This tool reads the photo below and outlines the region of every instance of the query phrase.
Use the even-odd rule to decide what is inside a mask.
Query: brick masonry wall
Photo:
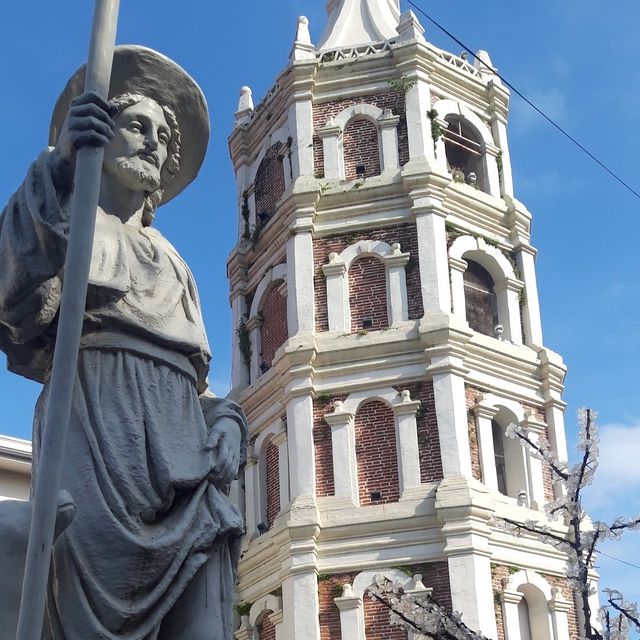
[[[494,593],[494,603],[498,634],[497,640],[505,640],[505,635],[502,605],[500,595],[503,590],[503,580],[507,579],[512,572],[518,568],[502,565],[492,564],[491,568],[492,572],[492,585]],[[579,626],[576,601],[573,592],[570,588],[567,579],[564,577],[552,576],[541,574],[549,583],[552,587],[556,587],[560,589],[564,598],[572,604],[571,610],[568,613],[568,618],[569,634],[570,640],[580,640]]]
[[[394,115],[400,115],[400,120],[398,126],[398,143],[399,157],[401,166],[407,163],[409,159],[407,126],[406,117],[405,97],[403,93],[395,91],[388,91],[376,95],[364,96],[322,103],[314,105],[314,130],[324,126],[329,118],[336,116],[345,109],[356,104],[370,104],[383,109],[387,108],[391,109]],[[314,169],[317,177],[324,177],[324,157],[322,140],[315,134],[314,139]],[[350,150],[351,154],[355,153]]]
[[[316,495],[320,497],[333,496],[335,492],[333,465],[333,454],[331,428],[324,419],[324,415],[333,412],[333,402],[346,399],[346,395],[323,396],[315,399],[313,405],[314,412],[313,417],[314,425],[313,432],[316,472]]]
[[[348,181],[376,176],[381,174],[380,152],[377,126],[369,120],[363,119],[354,119],[346,125],[343,134],[343,141],[345,172],[345,176]],[[365,170],[364,174],[358,175],[356,170],[359,163],[364,164]]]
[[[338,574],[322,575],[318,580],[320,636],[321,640],[354,640],[350,638],[342,638],[340,622],[340,612],[334,602],[334,598],[341,596],[343,584],[352,584],[359,572],[346,572]],[[451,600],[448,565],[445,561],[410,566],[406,568],[410,575],[421,574],[426,587],[432,587],[434,599],[451,611]],[[372,603],[369,596],[365,594],[364,600],[366,636],[367,640],[393,640],[407,638],[406,634],[399,628],[392,625],[389,621],[389,612],[380,604],[376,605]]]
[[[355,436],[360,505],[381,504],[399,501],[399,481],[395,424],[395,419],[392,409],[381,401],[375,400],[361,405],[355,417]],[[377,491],[381,492],[381,500],[372,500],[371,493]]]
[[[387,304],[387,297],[386,268],[384,262],[377,257],[366,256],[355,260],[352,264],[348,272],[349,290],[349,298],[351,314],[351,332],[356,333],[361,330],[380,330],[388,328],[389,324]],[[363,323],[364,318],[371,319],[372,326],[364,328]]]
[[[268,149],[257,170],[254,183],[256,210],[256,220],[259,220],[259,216],[262,212],[270,219],[276,212],[276,205],[284,193],[285,189],[285,182],[282,152],[284,146],[280,141]]]
[[[268,445],[265,457],[266,470],[266,523],[269,529],[280,511],[280,491],[279,468],[279,452],[278,447],[272,440]]]
[[[287,309],[287,298],[277,289],[281,282],[278,282],[271,285],[265,294],[261,302],[262,324],[260,329],[261,345],[261,362],[266,363],[269,367],[272,365],[277,349],[285,343],[288,338]]]
[[[261,624],[259,636],[259,640],[276,640],[276,631],[275,626],[269,618],[269,614],[265,614],[262,619]]]
[[[402,251],[410,253],[410,259],[405,269],[406,273],[407,292],[409,311],[409,319],[420,319],[423,315],[423,308],[418,261],[418,248],[416,227],[412,224],[394,226],[370,231],[350,234],[340,234],[314,239],[314,281],[316,312],[316,331],[328,331],[327,295],[326,282],[322,267],[329,262],[329,254],[333,252],[340,254],[345,248],[362,240],[377,240],[386,242],[390,245],[396,242],[400,243]]]
[[[467,386],[465,388],[466,405],[468,413],[467,419],[468,421],[468,428],[469,442],[471,457],[472,474],[474,478],[483,481],[480,460],[479,444],[476,420],[470,410],[476,404],[477,399],[481,392],[474,388]]]
[[[435,404],[435,398],[433,385],[431,381],[397,386],[396,391],[401,392],[406,389],[410,391],[412,400],[422,402],[416,414],[416,418],[421,476],[421,482],[425,483],[441,480],[443,476],[440,445]]]

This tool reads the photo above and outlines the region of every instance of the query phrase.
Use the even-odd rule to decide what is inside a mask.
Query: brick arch
[[[351,332],[357,332],[361,330],[381,330],[389,327],[389,315],[387,295],[387,278],[385,262],[375,255],[362,255],[352,262],[348,272],[351,325]]]
[[[268,148],[256,170],[254,182],[256,224],[264,224],[275,215],[278,202],[286,190],[285,173],[283,159],[284,142],[277,142]]]
[[[261,315],[260,338],[260,359],[259,366],[270,368],[274,360],[277,349],[284,344],[288,338],[287,307],[287,298],[283,290],[283,280],[276,280],[269,285],[260,301],[259,311]]]
[[[374,399],[362,403],[359,407],[354,420],[359,501],[361,506],[398,502],[400,495],[400,487],[398,465],[395,416],[392,408],[382,400]],[[381,493],[378,500],[374,495],[375,491]]]

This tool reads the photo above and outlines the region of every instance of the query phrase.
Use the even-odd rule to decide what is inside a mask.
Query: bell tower
[[[497,518],[538,519],[556,491],[547,468],[504,432],[510,423],[523,423],[535,437],[547,437],[560,458],[566,459],[562,393],[565,369],[561,358],[543,345],[529,210],[515,198],[507,133],[509,92],[501,83],[485,50],[472,57],[454,55],[431,45],[413,12],[400,13],[399,0],[329,0],[327,25],[317,46],[312,43],[307,18],[300,17],[289,61],[262,102],[254,104],[250,88],[243,86],[229,149],[237,177],[238,241],[227,262],[233,318],[233,397],[245,407],[251,428],[251,451],[238,496],[245,508],[247,531],[243,544],[238,583],[239,640],[384,640],[408,637],[388,622],[388,612],[365,595],[376,574],[384,574],[413,590],[431,589],[439,602],[464,614],[464,622],[492,638],[520,639],[522,629],[533,629],[533,637],[565,640],[578,634],[577,612],[565,576],[565,556],[532,540],[515,538],[497,527]]]

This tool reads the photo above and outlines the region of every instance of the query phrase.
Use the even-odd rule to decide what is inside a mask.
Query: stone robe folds
[[[55,546],[44,636],[58,640],[101,639],[151,640],[158,637],[162,620],[206,561],[219,573],[221,591],[212,610],[212,638],[224,640],[232,636],[228,602],[233,592],[233,550],[244,525],[241,516],[212,475],[216,454],[206,449],[208,427],[220,416],[236,419],[243,433],[242,462],[246,452],[246,423],[240,408],[228,401],[209,398],[201,405],[210,356],[192,274],[172,246],[155,230],[126,224],[99,210],[87,305],[62,483],[77,503],[77,517]],[[48,150],[31,166],[27,178],[0,217],[0,347],[6,352],[11,370],[44,383],[34,422],[34,470],[38,465],[68,228],[68,206],[53,184]]]

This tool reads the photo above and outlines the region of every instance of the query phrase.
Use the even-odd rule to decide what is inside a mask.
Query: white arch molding
[[[400,495],[401,500],[412,489],[419,487],[421,483],[416,414],[420,402],[412,400],[408,391],[400,393],[391,387],[382,388],[351,393],[344,402],[340,401],[335,402],[333,412],[325,415],[324,419],[331,426],[335,495],[350,498],[354,505],[359,505],[359,490],[355,434],[355,420],[358,409],[366,402],[381,401],[393,410],[394,418]]]
[[[517,279],[511,263],[504,255],[500,249],[486,243],[485,239],[469,235],[463,235],[455,239],[449,250],[449,260],[453,313],[463,320],[467,321],[466,314],[464,283],[464,273],[468,265],[464,258],[475,261],[486,269],[492,277],[498,304],[498,318],[505,330],[504,338],[516,344],[522,344],[522,332],[520,302],[520,293],[523,289],[523,283]]]
[[[346,174],[344,156],[343,134],[345,128],[353,119],[362,118],[374,123],[378,133],[378,146],[382,173],[397,171],[399,167],[398,135],[397,130],[400,118],[388,109],[383,110],[372,104],[360,103],[346,108],[333,118],[329,119],[325,125],[317,130],[318,136],[322,139],[324,160],[324,178],[330,180],[346,180]]]
[[[497,160],[499,149],[496,145],[492,135],[484,122],[468,107],[462,103],[451,99],[440,99],[433,105],[433,109],[437,112],[439,121],[443,121],[448,116],[452,115],[462,118],[478,136],[481,141],[483,157],[483,168],[487,183],[487,190],[490,195],[501,198],[501,191]],[[444,172],[448,172],[444,139],[440,137],[436,144],[436,161]]]
[[[247,323],[251,346],[250,375],[250,381],[255,382],[260,375],[260,361],[261,345],[260,330],[261,322],[259,314],[264,295],[272,283],[282,281],[285,294],[288,281],[288,272],[286,263],[281,263],[268,270],[256,288],[249,313],[249,319]],[[295,311],[290,308],[291,306],[287,295],[287,313],[288,327],[291,327],[290,315]]]
[[[476,430],[478,437],[479,454],[483,483],[492,490],[498,491],[492,421],[495,419],[503,431],[511,423],[527,426],[530,438],[535,442],[544,431],[544,425],[533,424],[521,404],[513,400],[489,393],[481,395],[473,409],[476,419]],[[527,507],[542,509],[546,500],[544,485],[543,463],[518,439],[507,438],[503,436],[507,487],[510,497],[515,501],[518,492],[522,490],[526,492]]]
[[[560,590],[551,586],[547,580],[535,571],[527,570],[521,570],[503,580],[502,600],[504,632],[506,640],[520,640],[520,624],[518,606],[521,600],[525,598],[528,604],[531,627],[533,637],[543,640],[569,640],[568,614],[571,609],[571,603],[564,598]]]
[[[386,284],[388,325],[393,326],[408,320],[408,300],[405,268],[410,258],[410,253],[403,253],[399,243],[389,244],[383,241],[363,240],[345,248],[340,254],[334,253],[329,254],[329,262],[322,267],[326,280],[328,325],[329,330],[344,333],[351,333],[351,314],[349,298],[350,294],[349,289],[348,270],[355,259],[366,256],[378,257],[384,262],[386,269]]]

